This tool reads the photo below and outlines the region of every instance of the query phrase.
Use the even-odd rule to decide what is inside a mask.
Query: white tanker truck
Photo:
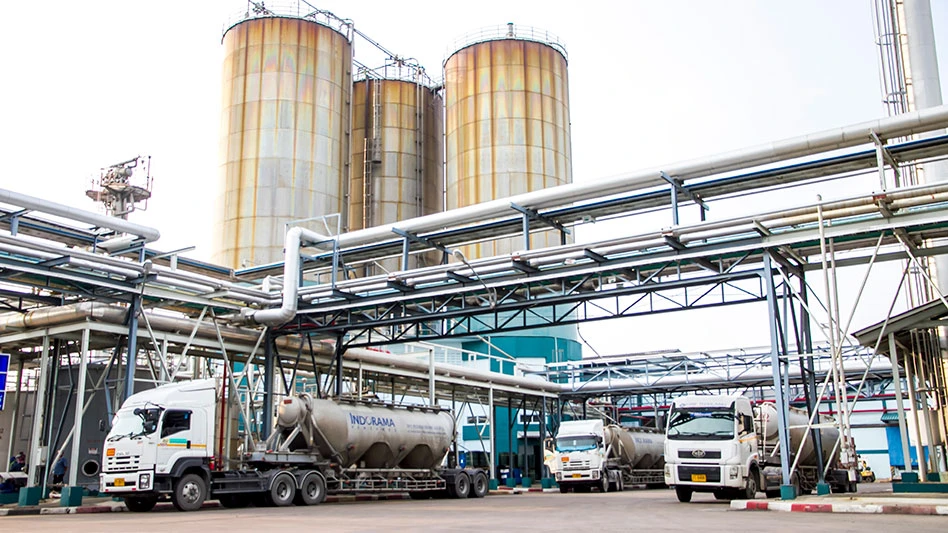
[[[200,508],[206,499],[218,499],[223,506],[234,508],[252,503],[275,506],[320,504],[327,494],[407,492],[414,498],[435,496],[438,492],[455,498],[482,497],[488,493],[488,478],[482,470],[441,467],[455,434],[454,418],[443,409],[418,406],[402,407],[354,401],[317,399],[305,393],[283,399],[278,407],[277,426],[267,441],[240,455],[240,468],[225,470],[220,460],[231,439],[219,438],[227,424],[222,409],[220,383],[214,378],[166,385],[130,396],[116,415],[104,445],[100,492],[123,498],[129,510],[141,512],[151,510],[159,499],[168,497],[178,510],[188,511]]]
[[[772,403],[763,403],[753,408],[746,397],[735,395],[703,395],[699,396],[685,396],[675,399],[669,412],[665,446],[665,483],[675,488],[679,502],[690,502],[693,492],[710,492],[718,499],[753,499],[760,490],[770,497],[779,496],[782,477],[776,406]],[[820,427],[823,466],[830,465],[824,478],[833,492],[855,492],[855,481],[847,470],[839,468],[839,455],[834,451],[840,432],[831,427]],[[818,455],[812,438],[808,437],[800,453],[796,469],[790,478],[797,494],[807,494],[817,487],[818,475]],[[788,424],[792,454],[796,454],[806,432],[808,417],[804,411],[790,408]],[[830,425],[831,419],[821,416],[820,425]]]
[[[623,427],[616,425],[604,425],[602,420],[574,420],[561,423],[556,435],[553,465],[554,475],[561,492],[598,488],[602,492],[623,489],[634,484],[664,485],[663,470],[663,455],[664,435],[658,430],[639,427]]]

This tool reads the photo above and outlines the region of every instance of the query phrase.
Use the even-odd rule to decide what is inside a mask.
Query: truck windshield
[[[138,408],[134,410],[123,410],[117,413],[114,418],[108,441],[116,441],[121,439],[144,435],[148,435],[156,431],[161,410],[157,408],[142,409]]]
[[[597,439],[593,436],[573,436],[569,437],[560,437],[556,439],[556,451],[561,452],[569,452],[593,449],[597,447]]]
[[[734,412],[728,409],[700,408],[692,408],[690,409],[676,409],[672,414],[668,425],[667,438],[675,440],[695,439],[704,440],[728,440],[734,438]]]

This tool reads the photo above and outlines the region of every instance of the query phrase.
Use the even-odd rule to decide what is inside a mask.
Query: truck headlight
[[[562,477],[562,473],[558,471],[556,472],[555,473],[555,479],[558,481],[560,481]]]
[[[729,467],[729,471],[728,474],[731,479],[736,479],[739,477],[740,473],[740,468],[738,465],[734,465]]]
[[[139,490],[149,490],[151,485],[151,473],[142,473],[139,477],[138,486]]]
[[[600,473],[598,470],[593,470],[592,473],[592,479],[599,479]]]

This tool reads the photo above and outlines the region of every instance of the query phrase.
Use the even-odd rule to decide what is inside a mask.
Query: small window
[[[190,429],[191,419],[191,411],[177,410],[169,410],[165,412],[161,434],[161,438],[183,431]]]

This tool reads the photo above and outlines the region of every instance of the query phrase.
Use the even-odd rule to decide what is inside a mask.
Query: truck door
[[[158,450],[156,460],[156,470],[160,473],[168,473],[179,459],[186,457],[204,457],[206,453],[206,441],[202,434],[203,422],[195,419],[200,417],[200,413],[195,413],[190,410],[178,409],[167,409],[163,415],[159,437]]]

